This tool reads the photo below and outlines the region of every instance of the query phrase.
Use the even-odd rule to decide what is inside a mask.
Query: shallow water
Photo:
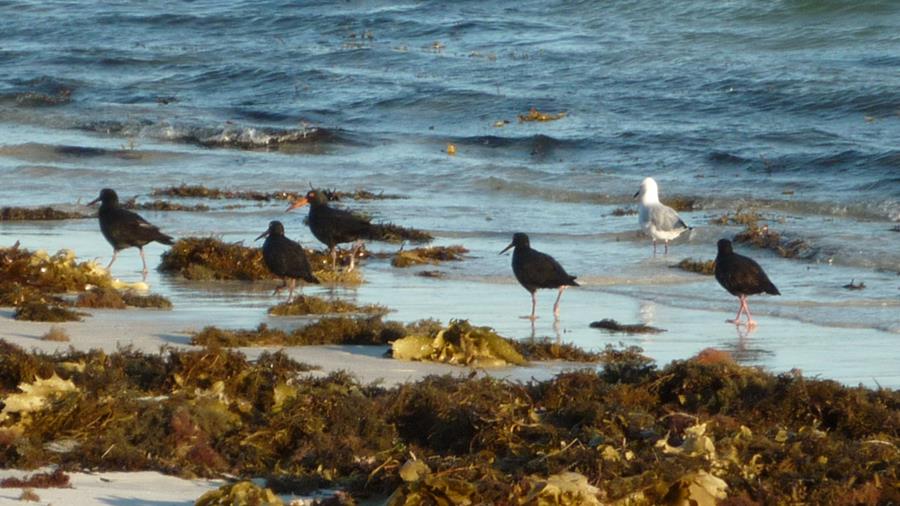
[[[520,2],[514,4],[355,2],[294,7],[270,0],[224,7],[217,2],[196,2],[165,13],[129,2],[75,8],[66,2],[0,2],[0,9],[16,11],[0,20],[0,206],[87,203],[104,185],[146,201],[153,188],[184,183],[239,189],[303,191],[309,184],[346,190],[360,188],[402,195],[404,199],[346,203],[378,218],[433,231],[440,244],[461,243],[472,250],[471,260],[442,266],[449,279],[428,281],[375,260],[364,265],[368,284],[339,294],[388,305],[399,319],[464,317],[516,337],[530,335],[528,294],[511,277],[508,257],[497,256],[515,230],[530,233],[534,247],[553,255],[586,286],[564,294],[561,337],[590,348],[620,341],[640,345],[661,362],[690,355],[707,346],[728,347],[742,360],[784,372],[793,368],[851,383],[900,386],[900,233],[892,231],[900,222],[900,5],[886,0],[854,3],[790,1],[767,5],[746,1],[724,3],[634,1],[617,4]],[[712,259],[717,238],[733,236],[741,227],[712,225],[709,220],[746,207],[772,218],[771,228],[810,244],[802,259],[784,259],[768,251],[738,248],[759,261],[784,295],[750,298],[760,328],[743,338],[724,322],[738,304],[711,279],[669,268],[683,258]],[[314,245],[301,213],[283,215],[284,203],[206,201],[210,213],[144,212],[144,216],[174,236],[217,234],[228,240],[253,240],[272,218],[284,220],[289,237]],[[150,284],[177,304],[172,318],[246,327],[265,319],[269,287],[241,284],[197,285],[152,274]],[[652,257],[649,241],[637,237],[637,216],[611,216],[615,208],[636,206],[630,197],[648,174],[659,180],[662,201],[678,196],[697,199],[698,211],[680,213],[695,231],[672,245],[669,256]],[[0,223],[0,245],[20,241],[29,248],[72,248],[83,258],[110,256],[94,220],[47,223]],[[649,339],[609,336],[586,325],[608,316],[623,322],[648,321],[669,331]],[[555,335],[549,312],[554,293],[541,291],[537,335]],[[568,115],[550,123],[522,123],[516,120],[531,108]],[[138,253],[128,250],[114,267],[117,275],[137,277]],[[852,280],[867,284],[861,292],[841,288]],[[455,157],[445,153],[449,142],[458,147]],[[164,250],[153,244],[150,259]]]

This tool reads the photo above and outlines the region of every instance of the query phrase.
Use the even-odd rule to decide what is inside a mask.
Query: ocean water
[[[708,345],[732,349],[741,361],[783,371],[794,369],[843,381],[900,387],[900,29],[900,3],[889,0],[850,2],[799,0],[564,2],[277,2],[89,2],[0,1],[0,205],[54,205],[77,208],[107,186],[145,201],[152,189],[184,183],[235,189],[302,191],[311,185],[348,190],[359,188],[399,195],[402,199],[345,203],[383,220],[430,230],[441,244],[463,244],[473,252],[466,262],[443,266],[447,280],[427,280],[375,260],[364,264],[368,284],[337,294],[392,306],[395,318],[468,318],[513,336],[554,335],[592,349],[617,341],[640,345],[659,361],[688,357]],[[759,211],[786,237],[807,242],[800,258],[785,259],[767,250],[738,247],[761,263],[784,295],[750,299],[760,328],[749,334],[722,323],[738,305],[713,279],[670,268],[682,258],[712,259],[718,238],[734,236],[742,227],[710,222],[739,208]],[[209,201],[209,213],[145,212],[144,216],[174,236],[214,234],[248,243],[274,218],[284,221],[290,237],[316,246],[299,213],[283,215],[284,203]],[[264,319],[270,285],[199,285],[151,274],[152,289],[171,296],[192,322],[252,326]],[[513,280],[508,257],[497,256],[515,231],[528,232],[534,247],[553,255],[585,285],[565,293],[559,326],[550,318],[551,291],[539,294],[541,318],[533,329],[517,316],[529,312],[529,297]],[[695,210],[680,214],[696,230],[672,245],[668,256],[652,256],[649,240],[639,237],[636,215],[614,216],[616,208],[636,209],[633,193],[646,175],[658,179],[663,203],[676,197],[696,200]],[[93,220],[41,223],[0,223],[0,243],[50,249],[73,248],[81,257],[108,260],[110,251]],[[607,317],[652,323],[669,331],[653,339],[605,335],[586,324]],[[137,253],[131,249],[116,263],[115,274],[136,279]],[[566,116],[552,122],[519,122],[531,108]],[[867,284],[860,292],[841,288],[852,280]],[[153,244],[148,255],[154,260],[165,248]]]

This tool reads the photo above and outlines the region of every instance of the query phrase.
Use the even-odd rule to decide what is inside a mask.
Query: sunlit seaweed
[[[554,121],[564,118],[567,114],[566,112],[552,113],[539,112],[536,108],[532,107],[528,113],[518,115],[519,122],[530,122],[535,121],[539,122]]]
[[[394,254],[390,264],[395,267],[403,268],[415,265],[431,264],[435,265],[447,261],[459,261],[464,259],[464,255],[470,251],[464,247],[457,244],[452,246],[439,246],[416,248],[405,250],[401,250]]]
[[[177,273],[190,280],[248,280],[271,279],[274,278],[263,263],[261,249],[248,247],[238,243],[227,243],[212,237],[189,237],[180,239],[167,251],[163,253],[161,263],[158,269],[162,272]]]
[[[426,333],[411,333],[401,339],[395,340],[392,344],[392,357],[403,360],[423,360],[453,364],[491,366],[506,365],[524,365],[526,361],[512,340],[502,337],[489,327],[474,327],[466,320],[453,320],[448,327]]]
[[[227,199],[258,201],[287,200],[297,200],[305,196],[305,191],[294,192],[290,191],[236,191],[211,188],[200,185],[183,185],[155,189],[151,192],[150,196],[165,196],[181,198],[200,198],[220,200]],[[376,193],[365,189],[359,189],[352,191],[342,191],[334,189],[324,189],[323,192],[330,201],[350,200],[371,200],[398,199],[403,197],[381,192]]]
[[[192,336],[191,343],[198,345],[236,347],[241,346],[291,346],[337,344],[352,344],[367,345],[386,344],[410,334],[434,331],[439,325],[432,320],[423,320],[407,325],[392,321],[383,321],[380,316],[366,318],[338,317],[323,318],[309,325],[295,329],[290,332],[269,328],[265,323],[252,330],[225,330],[214,327],[206,327]]]
[[[609,349],[602,368],[564,372],[549,380],[515,383],[497,378],[434,376],[388,388],[361,384],[344,372],[318,377],[299,375],[303,368],[280,353],[263,355],[256,363],[226,349],[170,350],[152,356],[128,350],[34,354],[0,341],[0,399],[7,405],[28,405],[30,395],[41,395],[40,409],[10,412],[0,423],[0,461],[10,468],[33,468],[53,464],[64,470],[154,470],[185,476],[264,478],[282,493],[320,488],[343,489],[358,499],[390,498],[391,503],[442,498],[470,504],[542,504],[554,497],[580,504],[670,504],[673,497],[702,504],[839,504],[887,504],[899,502],[897,458],[900,441],[900,391],[849,387],[792,373],[778,375],[724,361],[677,360],[659,370],[635,348]]]
[[[375,315],[386,315],[391,310],[378,304],[358,305],[345,300],[333,298],[327,300],[321,297],[298,295],[291,300],[279,304],[269,309],[267,313],[277,316],[287,316],[340,313],[365,313]]]
[[[814,252],[806,241],[799,239],[790,240],[783,237],[780,233],[770,230],[768,225],[759,226],[755,224],[748,224],[746,229],[734,236],[734,241],[745,244],[748,244],[760,248],[773,250],[781,256],[786,258],[805,257],[812,256]]]
[[[562,342],[548,338],[529,338],[529,339],[513,341],[513,343],[519,353],[529,361],[563,360],[577,362],[584,362],[588,363],[602,361],[604,356],[600,353],[596,353],[584,350],[571,343]]]
[[[62,342],[70,342],[70,337],[63,328],[59,326],[53,325],[45,334],[41,336],[41,339],[45,341]]]
[[[129,291],[121,292],[110,287],[95,287],[83,293],[79,294],[75,302],[75,307],[117,309],[124,309],[128,306],[142,308],[171,309],[173,306],[170,300],[161,295],[155,294],[143,295]]]
[[[18,320],[49,322],[81,321],[83,316],[87,316],[86,313],[74,311],[60,305],[55,305],[39,302],[29,301],[16,307],[14,314],[14,318]]]
[[[674,266],[683,270],[700,274],[709,275],[713,275],[715,272],[715,260],[695,260],[692,258],[684,258],[679,263]]]
[[[229,506],[238,505],[271,506],[283,506],[284,502],[270,489],[258,486],[251,481],[240,481],[240,482],[224,485],[218,489],[207,492],[195,501],[195,506]]]
[[[156,200],[148,202],[137,203],[135,199],[131,199],[121,204],[125,209],[136,210],[169,211],[194,212],[206,212],[210,211],[210,207],[203,204],[188,205],[162,200]]]
[[[30,475],[22,479],[11,477],[0,480],[0,488],[23,488],[27,487],[34,488],[67,488],[71,487],[70,478],[62,469],[58,468],[51,472],[41,472]]]

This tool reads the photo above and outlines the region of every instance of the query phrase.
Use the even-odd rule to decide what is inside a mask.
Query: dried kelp
[[[527,362],[512,341],[499,335],[489,327],[475,327],[465,320],[453,320],[449,326],[434,333],[419,334],[413,333],[392,342],[392,357],[403,360],[424,360],[454,364],[493,366],[513,364],[521,365]]]
[[[0,208],[0,222],[5,221],[46,221],[90,218],[90,216],[86,214],[75,212],[59,210],[48,206],[34,208],[12,207],[4,207]]]
[[[683,270],[700,274],[709,275],[713,275],[715,272],[715,260],[695,260],[692,258],[685,258],[674,266]]]
[[[75,307],[117,309],[124,309],[128,306],[142,308],[171,309],[173,306],[170,300],[161,295],[155,294],[144,295],[130,291],[119,291],[110,287],[94,287],[86,292],[79,294],[75,302]]]
[[[215,490],[210,491],[204,494],[195,502],[195,506],[225,506],[242,505],[265,506],[283,506],[284,502],[270,489],[258,486],[251,481],[241,481],[236,483],[225,485]]]
[[[526,359],[530,361],[563,360],[577,362],[598,362],[602,360],[604,356],[600,353],[592,352],[584,350],[571,343],[567,343],[548,338],[528,338],[530,339],[511,341],[519,353]]]
[[[621,324],[613,319],[605,319],[593,322],[588,325],[592,328],[603,329],[613,332],[636,333],[658,333],[665,332],[665,329],[661,329],[644,324]]]
[[[70,337],[63,328],[59,326],[53,325],[45,334],[41,336],[41,339],[45,341],[62,342],[70,342]]]
[[[11,477],[0,480],[0,488],[23,488],[27,487],[34,488],[67,488],[71,487],[70,478],[62,469],[58,468],[51,472],[41,472],[30,475],[22,479]]]
[[[291,316],[317,314],[348,313],[362,313],[374,315],[386,315],[390,310],[383,306],[376,304],[358,305],[348,301],[336,298],[326,299],[314,296],[299,295],[288,301],[279,304],[269,309],[267,313],[277,316]]]
[[[155,189],[149,194],[154,197],[161,196],[184,198],[227,199],[232,199],[256,201],[287,200],[296,200],[304,196],[306,192],[275,191],[271,192],[249,191],[239,191],[225,190],[217,188],[210,188],[200,185],[192,185],[183,184],[181,185]]]
[[[163,200],[156,200],[149,202],[136,203],[136,199],[131,199],[121,204],[125,209],[136,210],[167,211],[196,212],[206,212],[210,211],[210,207],[206,205],[202,204],[187,205]]]
[[[426,243],[431,241],[435,238],[432,235],[425,231],[409,227],[404,227],[390,223],[382,223],[374,225],[375,235],[374,239],[387,242],[395,243],[399,243],[407,241],[415,243]]]
[[[358,499],[378,500],[389,497],[393,505],[442,500],[462,504],[695,504],[887,504],[899,502],[897,457],[900,443],[900,391],[846,386],[793,373],[776,375],[724,361],[680,360],[658,369],[634,348],[606,349],[602,368],[564,372],[549,380],[514,383],[497,378],[434,376],[389,388],[361,384],[343,372],[317,377],[299,375],[302,368],[282,354],[267,354],[254,363],[228,349],[168,350],[153,356],[127,350],[34,354],[0,341],[0,396],[6,415],[0,422],[0,461],[17,469],[54,464],[63,470],[156,470],[184,476],[267,478],[267,485],[283,493],[321,488],[343,489]]]
[[[402,268],[416,265],[431,264],[435,265],[447,261],[462,261],[469,250],[460,245],[454,245],[450,246],[439,246],[416,248],[405,250],[401,250],[394,254],[390,264],[395,267]]]
[[[180,239],[167,251],[163,253],[159,271],[167,273],[177,273],[188,279],[195,280],[250,280],[269,279],[273,277],[263,263],[261,249],[244,246],[239,243],[227,243],[212,237],[189,237]]]
[[[55,305],[38,302],[29,301],[17,306],[13,316],[18,320],[52,322],[81,321],[83,316],[87,316],[86,313],[74,311],[60,305]]]
[[[77,262],[74,251],[62,250],[52,256],[42,250],[34,252],[18,247],[18,243],[11,248],[0,248],[0,273],[4,283],[15,284],[44,293],[56,293],[79,292],[87,289],[92,286],[112,286],[113,282],[106,270],[93,261]]]
[[[760,248],[773,250],[781,256],[786,258],[805,257],[813,256],[815,252],[806,241],[799,239],[795,239],[791,240],[783,237],[780,233],[769,229],[768,225],[748,224],[747,228],[734,236],[734,241],[737,242],[747,244]]]
[[[561,119],[567,115],[567,112],[551,113],[539,112],[536,108],[532,107],[528,113],[518,115],[519,122],[530,122],[535,121],[540,122],[553,121]]]
[[[270,328],[265,324],[260,324],[255,330],[225,330],[214,327],[206,327],[192,336],[191,343],[198,345],[235,347],[242,346],[290,346],[336,344],[382,345],[411,334],[435,331],[439,326],[434,320],[423,320],[407,325],[392,321],[384,322],[379,315],[368,318],[336,317],[324,318],[306,326],[295,329],[290,332]]]

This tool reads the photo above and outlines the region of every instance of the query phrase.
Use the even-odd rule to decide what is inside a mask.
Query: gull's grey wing
[[[657,230],[664,231],[675,231],[689,228],[673,209],[662,204],[657,204],[650,207],[649,212],[651,223],[655,226]]]

